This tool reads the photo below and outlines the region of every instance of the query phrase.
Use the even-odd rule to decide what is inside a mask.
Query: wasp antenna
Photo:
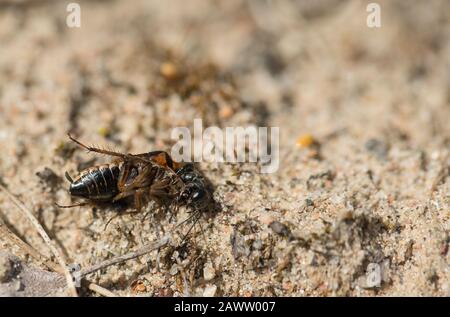
[[[66,179],[71,183],[73,183],[73,180],[67,171],[66,170],[65,175]]]

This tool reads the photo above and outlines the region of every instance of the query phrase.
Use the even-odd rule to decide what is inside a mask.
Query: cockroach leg
[[[134,195],[135,204],[136,212],[140,212],[142,207],[142,196],[144,192],[143,190],[137,190]]]
[[[122,192],[120,193],[115,196],[112,200],[112,202],[117,202],[117,201],[127,197],[130,196],[134,195],[135,194],[135,190],[130,190],[132,191]]]
[[[69,205],[61,205],[57,203],[55,203],[56,206],[60,208],[71,208],[75,207],[84,206],[88,204],[88,202],[80,202],[80,203]]]

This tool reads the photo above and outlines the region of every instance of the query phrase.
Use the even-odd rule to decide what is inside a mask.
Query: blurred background
[[[81,1],[81,28],[67,27],[67,1],[33,0],[0,0],[0,178],[34,211],[71,262],[86,264],[123,252],[141,243],[129,236],[152,239],[155,234],[137,220],[125,217],[119,224],[127,233],[100,229],[109,216],[92,208],[60,211],[52,203],[70,201],[62,175],[108,160],[87,155],[68,142],[66,135],[69,131],[85,142],[137,153],[158,149],[169,150],[174,141],[169,138],[173,127],[192,127],[193,118],[202,118],[205,124],[223,127],[254,125],[280,127],[280,171],[262,176],[254,165],[200,164],[216,188],[216,195],[223,211],[209,223],[208,239],[200,242],[199,249],[208,250],[200,262],[191,263],[189,285],[179,286],[177,274],[153,273],[150,258],[91,278],[123,295],[129,294],[132,282],[141,279],[146,286],[144,294],[153,296],[181,294],[254,296],[355,295],[450,295],[448,263],[449,215],[450,75],[450,3],[446,1],[375,1],[381,6],[381,28],[367,27],[367,6],[371,1],[304,0],[290,1]],[[5,198],[0,196],[1,220],[31,244],[46,248]],[[297,236],[310,240],[326,257],[300,245],[293,246],[272,228],[275,221],[285,224]],[[375,288],[364,281],[370,262],[381,266],[385,273]],[[202,275],[204,265],[214,268],[215,277],[209,280]],[[166,273],[174,264],[168,260]],[[142,277],[151,271],[155,277]],[[15,250],[5,242],[6,250]]]

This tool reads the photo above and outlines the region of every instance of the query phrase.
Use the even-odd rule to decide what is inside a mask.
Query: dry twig
[[[4,191],[8,197],[19,209],[23,214],[32,224],[41,236],[54,255],[62,269],[63,269],[69,291],[72,296],[77,296],[77,292],[75,286],[72,276],[68,270],[62,255],[58,249],[54,245],[42,226],[27,207],[16,197],[2,184],[0,182],[0,189]]]
[[[0,222],[0,234],[7,239],[13,244],[17,245],[25,254],[29,255],[35,259],[39,262],[43,263],[46,267],[56,272],[63,274],[63,270],[61,269],[59,265],[51,261],[41,254],[31,246],[18,237],[14,233],[9,230],[4,223]]]
[[[5,238],[13,244],[19,247],[21,251],[28,255],[32,257],[39,262],[43,264],[49,269],[61,274],[65,274],[64,273],[63,269],[57,264],[48,259],[47,258],[21,239],[10,230],[4,223],[0,221],[0,235]],[[117,295],[110,291],[94,283],[86,281],[86,287],[94,292],[106,297],[116,297]]]
[[[94,283],[88,282],[87,285],[88,283],[87,287],[91,290],[105,297],[117,297],[117,295],[110,291]]]
[[[87,268],[80,271],[80,277],[83,277],[89,274],[107,267],[116,264],[130,260],[139,257],[148,253],[155,250],[168,245],[171,239],[171,235],[166,235],[161,239],[157,242],[148,244],[137,250],[124,255],[118,256]]]

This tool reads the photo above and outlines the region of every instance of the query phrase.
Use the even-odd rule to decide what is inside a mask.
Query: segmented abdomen
[[[106,165],[97,166],[83,170],[70,186],[69,190],[71,195],[85,198],[93,200],[101,200],[106,201],[111,199],[119,193],[117,186],[120,172],[120,164],[110,164]]]

